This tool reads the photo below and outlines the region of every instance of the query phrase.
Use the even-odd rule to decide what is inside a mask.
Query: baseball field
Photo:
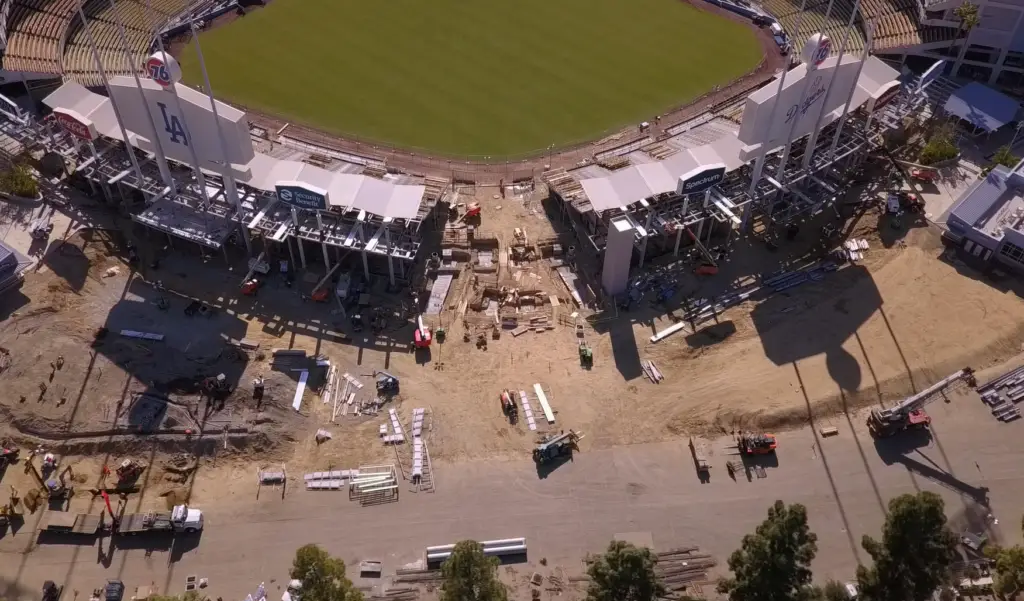
[[[200,38],[215,94],[242,106],[331,132],[441,155],[499,159],[595,139],[612,130],[650,118],[750,71],[761,61],[761,45],[747,26],[695,8],[682,0],[273,0],[267,7],[202,34]],[[189,44],[181,60],[187,83],[203,83],[193,44]]]

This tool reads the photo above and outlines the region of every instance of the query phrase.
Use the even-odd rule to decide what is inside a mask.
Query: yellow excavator
[[[31,472],[39,484],[41,493],[46,495],[51,500],[62,500],[69,499],[73,494],[73,487],[67,483],[66,477],[72,470],[71,466],[67,465],[64,469],[59,471],[55,468],[48,479],[44,479],[39,471],[34,464],[32,454],[26,459],[26,471]]]
[[[0,529],[6,528],[12,523],[19,521],[24,518],[18,510],[20,499],[16,490],[12,485],[10,499],[8,503],[0,506]]]

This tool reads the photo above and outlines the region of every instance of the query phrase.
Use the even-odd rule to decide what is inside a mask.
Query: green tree
[[[479,542],[467,540],[456,543],[451,555],[441,566],[443,583],[440,601],[507,601],[507,589],[497,578],[496,569],[499,563],[496,558],[486,556]]]
[[[665,595],[666,591],[660,582],[655,572],[656,557],[648,547],[639,548],[627,542],[612,540],[604,554],[595,558],[588,569],[590,580],[587,595],[588,601],[651,601]]]
[[[22,163],[16,163],[11,168],[0,173],[0,190],[8,194],[25,198],[36,198],[39,194],[37,181],[30,168],[26,165]]]
[[[151,595],[147,597],[147,601],[204,601],[208,599],[207,597],[201,595],[195,591],[188,591],[183,594],[178,596],[173,596]]]
[[[1014,598],[1024,587],[1024,547],[1017,545],[1010,547],[991,547],[985,552],[993,561],[992,569],[995,575],[994,582],[994,590],[1001,598]]]
[[[950,123],[943,123],[933,131],[922,150],[919,158],[919,162],[924,165],[931,165],[954,158],[959,154],[959,150],[956,144],[956,132],[954,126]]]
[[[1024,589],[1024,548],[1020,545],[1008,547],[991,546],[985,549],[985,555],[991,559],[994,576],[994,590],[1001,598],[1013,598]],[[1024,530],[1024,519],[1022,519],[1022,530]]]
[[[998,165],[1002,165],[1007,167],[1012,168],[1020,161],[1020,158],[1014,155],[1009,145],[1003,145],[993,155],[991,159],[991,163],[983,169],[983,174],[987,174]]]
[[[352,582],[347,578],[345,563],[340,559],[332,557],[322,548],[314,543],[298,548],[290,573],[291,578],[301,582],[301,596],[304,601],[362,601],[363,597],[361,592],[354,588]]]
[[[969,0],[966,0],[953,11],[955,18],[959,21],[956,35],[951,42],[950,51],[950,55],[953,56],[953,49],[962,35],[963,41],[961,49],[958,55],[958,61],[962,59],[968,44],[967,40],[971,31],[980,23],[979,10],[978,5],[973,3]]]
[[[817,592],[811,585],[812,575],[810,565],[817,552],[816,535],[809,530],[805,506],[798,504],[785,505],[782,501],[776,501],[769,510],[767,519],[759,525],[754,533],[745,536],[739,549],[730,556],[728,565],[734,576],[719,582],[718,589],[720,593],[728,594],[730,601],[795,601],[813,598]]]
[[[916,495],[906,494],[890,500],[881,542],[864,535],[862,545],[874,562],[870,567],[858,566],[857,577],[860,597],[867,601],[927,601],[940,585],[948,579],[950,566],[956,558],[957,537],[947,528],[943,500],[933,492],[923,492]]]
[[[844,584],[836,580],[828,580],[822,588],[822,598],[826,601],[849,601],[849,595]]]

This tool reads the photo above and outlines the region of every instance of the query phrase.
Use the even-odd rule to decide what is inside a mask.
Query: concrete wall
[[[601,279],[604,292],[608,295],[613,297],[627,291],[633,248],[633,242],[636,232],[636,228],[630,219],[624,215],[612,219],[609,225],[608,231]]]

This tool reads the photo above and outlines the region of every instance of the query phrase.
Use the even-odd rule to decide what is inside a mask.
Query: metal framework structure
[[[307,268],[310,250],[319,246],[326,270],[353,251],[360,253],[364,274],[368,279],[372,271],[386,272],[392,285],[407,279],[421,246],[421,226],[434,217],[435,207],[448,191],[450,182],[440,179],[397,175],[405,183],[424,183],[426,190],[414,219],[380,217],[363,211],[343,211],[335,207],[325,211],[303,210],[281,203],[274,194],[239,184],[240,209],[227,200],[224,181],[219,175],[204,171],[205,195],[190,166],[169,161],[175,191],[165,184],[154,155],[132,147],[143,177],[139,181],[123,142],[102,136],[87,144],[66,132],[49,119],[37,120],[24,113],[0,112],[0,132],[25,147],[39,147],[56,153],[75,166],[75,174],[85,181],[93,193],[127,206],[142,203],[143,209],[133,214],[133,220],[175,238],[194,243],[206,249],[227,251],[225,247],[242,228],[260,236],[266,244],[285,244],[293,265]]]
[[[834,137],[839,121],[826,126],[817,137],[810,160],[804,165],[809,135],[793,143],[783,168],[781,150],[767,156],[760,179],[753,185],[753,160],[728,173],[722,181],[704,192],[686,195],[671,193],[660,194],[619,209],[595,211],[573,171],[554,171],[545,173],[543,178],[560,204],[563,214],[572,224],[580,241],[587,240],[595,251],[602,252],[611,219],[625,215],[638,231],[634,241],[642,265],[652,243],[662,252],[672,252],[678,257],[681,245],[692,243],[705,256],[714,232],[727,233],[745,224],[756,214],[768,225],[785,227],[826,209],[841,197],[847,185],[847,173],[882,143],[881,134],[899,126],[905,117],[933,110],[949,96],[948,82],[939,79],[922,88],[915,76],[904,78],[899,93],[884,106],[870,114],[862,109],[851,113],[835,142]],[[669,134],[675,136],[694,131],[723,114],[735,119],[735,106],[730,105],[668,129]],[[634,144],[617,150],[622,157],[638,150]]]

